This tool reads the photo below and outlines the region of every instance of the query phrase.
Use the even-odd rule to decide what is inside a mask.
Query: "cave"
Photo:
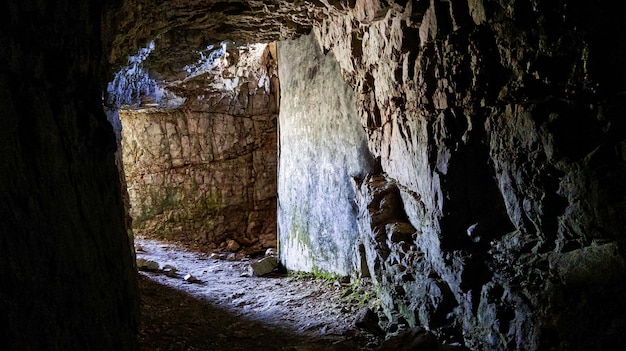
[[[133,241],[135,234],[223,250],[234,243],[251,252],[276,247],[278,261],[286,271],[371,280],[378,300],[379,349],[562,350],[606,350],[626,342],[625,262],[626,192],[626,98],[626,24],[623,20],[624,4],[602,1],[592,4],[563,0],[550,4],[536,0],[417,0],[231,1],[161,0],[39,1],[26,0],[6,4],[1,16],[0,97],[4,108],[0,133],[0,219],[2,329],[0,343],[5,350],[139,350],[140,294]]]

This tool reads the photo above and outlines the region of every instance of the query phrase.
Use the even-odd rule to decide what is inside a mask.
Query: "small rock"
[[[252,270],[249,269],[244,271],[240,274],[240,277],[250,277],[252,276],[250,271]]]
[[[434,334],[420,327],[415,327],[403,331],[387,340],[376,349],[378,351],[409,351],[413,350],[430,351],[438,351],[441,345]]]
[[[478,242],[480,241],[480,237],[479,235],[480,231],[475,229],[478,225],[478,223],[474,223],[466,229],[466,232],[467,234],[473,242]]]
[[[269,273],[273,271],[278,265],[277,259],[273,255],[268,257],[264,258],[257,262],[250,264],[250,275],[257,276],[261,276]]]
[[[196,283],[200,281],[197,278],[190,274],[186,274],[184,277],[184,280],[191,283]]]
[[[228,241],[227,239],[226,251],[233,252],[239,250],[240,246],[238,242],[234,240],[230,239]]]
[[[153,261],[142,258],[137,258],[136,262],[138,270],[154,271],[158,271],[160,267],[158,262]]]
[[[267,257],[272,256],[276,256],[277,254],[276,249],[274,248],[269,248],[265,251],[265,255],[263,256]]]
[[[226,260],[231,261],[236,261],[237,259],[237,255],[235,253],[231,253],[226,256]]]
[[[365,307],[360,310],[355,319],[354,323],[357,328],[365,330],[377,336],[384,337],[385,333],[379,325],[378,323],[379,321],[378,315],[373,311],[369,308]]]
[[[170,277],[175,278],[178,276],[176,268],[170,265],[166,265],[163,267],[163,271],[166,276]]]
[[[219,254],[214,252],[215,253],[211,253],[209,256],[210,259],[214,259],[215,260],[220,259],[220,255]]]

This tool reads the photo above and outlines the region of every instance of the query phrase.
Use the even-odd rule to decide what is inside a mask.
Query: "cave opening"
[[[172,343],[168,336],[159,337],[156,332],[166,323],[192,345],[220,344],[242,333],[232,328],[254,329],[250,340],[240,342],[244,348],[271,348],[274,343],[323,346],[335,342],[354,349],[377,340],[377,335],[369,331],[354,329],[353,321],[358,313],[373,300],[370,281],[366,278],[352,281],[346,276],[318,271],[311,273],[288,271],[279,263],[277,248],[277,202],[279,81],[277,43],[238,45],[227,40],[195,51],[197,59],[186,65],[176,62],[178,70],[166,71],[158,55],[159,40],[155,39],[129,58],[126,64],[117,71],[108,85],[105,103],[108,118],[116,132],[118,147],[116,157],[127,214],[126,219],[137,260],[142,302],[141,344],[148,349]],[[210,341],[199,334],[213,328],[222,328],[221,337]],[[180,309],[169,302],[173,297],[185,300],[189,305]],[[209,318],[198,315],[197,309],[214,316],[220,310],[221,317]],[[276,334],[277,338],[267,340],[267,334]],[[188,323],[195,323],[199,326],[190,330]],[[161,314],[168,310],[168,319]]]
[[[137,350],[140,307],[151,306],[158,319],[149,319],[153,334],[168,337],[162,349],[191,349],[190,339],[205,342],[200,349],[315,349],[299,342],[308,331],[314,332],[331,349],[351,349],[336,337],[336,328],[294,308],[285,318],[308,317],[286,338],[271,324],[246,324],[243,318],[219,319],[224,310],[206,309],[207,296],[191,300],[186,292],[154,293],[165,286],[145,277],[180,282],[189,292],[216,287],[182,264],[154,267],[148,255],[178,255],[218,273],[241,272],[240,262],[182,251],[161,242],[142,245],[145,268],[139,279],[126,228],[133,226],[130,215],[125,221],[118,166],[124,161],[102,107],[108,77],[118,88],[127,75],[142,76],[125,55],[136,54],[147,77],[139,109],[122,111],[146,122],[138,137],[159,140],[158,147],[137,148],[133,160],[166,158],[173,169],[191,173],[205,160],[184,161],[185,147],[214,148],[214,144],[191,143],[190,130],[210,122],[196,118],[208,110],[239,127],[258,123],[240,106],[268,106],[252,92],[258,85],[241,85],[237,99],[208,98],[206,74],[184,79],[221,50],[230,53],[225,63],[235,59],[237,43],[276,43],[280,81],[280,147],[276,216],[258,216],[275,219],[284,266],[329,279],[301,281],[321,285],[296,295],[285,278],[232,277],[236,285],[253,284],[257,300],[232,290],[218,297],[274,318],[279,313],[262,304],[264,294],[283,295],[282,305],[305,307],[312,296],[329,303],[365,298],[367,294],[342,278],[347,272],[369,274],[375,289],[375,309],[363,311],[358,325],[395,350],[418,345],[429,349],[524,350],[607,350],[626,343],[625,257],[626,101],[626,22],[622,19],[626,3],[560,1],[552,7],[535,0],[388,0],[271,1],[24,0],[7,2],[0,21],[0,121],[0,310],[0,348],[10,350]],[[238,193],[211,191],[220,171],[194,178],[193,195],[158,188],[145,197],[162,203],[136,217],[138,233],[142,219],[161,217],[159,223],[171,237],[183,236],[195,208],[227,213],[221,204]],[[185,185],[189,177],[147,168],[141,181]],[[342,306],[324,310],[334,321],[353,315]],[[166,206],[186,199],[198,202],[176,214]],[[256,216],[238,216],[245,229],[258,227]],[[237,150],[254,148],[255,143],[229,141]],[[127,67],[123,75],[105,77],[111,67]],[[175,83],[166,92],[155,88],[161,82]],[[173,328],[180,323],[188,326],[188,334]],[[140,326],[139,336],[145,346],[147,334]],[[208,240],[205,230],[195,240]]]
[[[128,59],[127,65],[118,70],[108,85],[106,102],[110,121],[115,127],[121,152],[118,156],[122,183],[126,184],[128,220],[132,230],[137,235],[202,245],[208,249],[227,249],[233,252],[245,248],[246,253],[257,253],[276,246],[276,203],[278,88],[276,43],[238,45],[229,41],[198,48],[194,62],[187,63],[175,61],[165,66],[158,56],[159,39],[155,39]]]

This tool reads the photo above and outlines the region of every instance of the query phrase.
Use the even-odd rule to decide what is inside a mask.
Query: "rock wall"
[[[343,80],[340,69],[332,54],[324,55],[314,37],[310,35],[291,41],[278,43],[279,71],[281,82],[280,117],[280,149],[278,182],[279,200],[278,222],[280,254],[281,261],[288,269],[348,275],[353,269],[354,244],[358,237],[356,217],[354,181],[363,179],[372,169],[373,161],[366,144],[366,136],[359,122],[353,91]]]
[[[123,156],[135,234],[214,245],[225,244],[227,240],[236,240],[239,244],[257,249],[276,246],[277,108],[278,81],[276,75],[275,44],[231,51],[231,62],[202,73],[207,67],[195,68],[196,74],[179,83],[177,92],[185,102],[176,108],[152,107],[148,105],[136,110],[121,108]]]
[[[390,328],[402,324],[427,326],[445,340],[462,342],[473,349],[490,350],[515,349],[604,349],[613,342],[623,343],[625,305],[620,297],[625,289],[624,233],[625,225],[625,126],[623,119],[626,70],[619,59],[625,54],[626,23],[619,16],[624,5],[584,4],[562,1],[552,5],[532,0],[497,0],[433,1],[356,1],[353,9],[331,8],[328,17],[313,29],[326,57],[336,57],[345,79],[354,89],[354,98],[370,152],[381,161],[381,170],[354,184],[356,196],[343,183],[324,183],[323,192],[333,197],[314,196],[315,208],[333,208],[342,202],[349,211],[338,223],[358,222],[358,233],[335,231],[297,254],[301,257],[317,257],[317,247],[343,241],[364,243],[361,252],[379,289]],[[297,168],[305,174],[279,186],[279,197],[293,198],[299,185],[301,205],[316,192],[317,183],[302,181],[308,177],[320,182],[319,168],[342,172],[344,159],[339,156],[327,165],[315,152],[307,154],[299,148]],[[283,227],[284,216],[293,213],[294,204],[279,208],[280,235],[321,222],[318,210],[299,218],[298,226]],[[314,104],[328,116],[334,116],[333,100],[320,93]],[[285,116],[316,117],[303,131],[315,131],[330,120],[295,111]],[[296,127],[282,124],[289,105],[283,100],[281,114],[281,135]],[[347,138],[343,134],[325,133],[331,145]],[[301,85],[314,83],[315,69],[299,79]],[[281,137],[281,150],[303,143]],[[286,158],[297,157],[281,151],[281,171]],[[335,271],[342,271],[348,264],[339,259]],[[343,96],[344,86],[338,83],[338,91],[330,96]],[[359,209],[349,209],[354,195]],[[280,245],[282,250],[293,250],[293,246]],[[293,94],[301,100],[308,94]],[[290,253],[280,253],[289,262]],[[284,100],[291,89],[283,89]],[[608,45],[605,38],[616,38]]]
[[[0,98],[3,108],[0,118],[0,242],[0,311],[0,350],[137,350],[138,296],[134,263],[125,227],[119,180],[114,159],[115,137],[102,108],[103,67],[101,22],[105,9],[101,1],[86,2],[71,0],[44,2],[26,0],[6,4],[0,22]]]

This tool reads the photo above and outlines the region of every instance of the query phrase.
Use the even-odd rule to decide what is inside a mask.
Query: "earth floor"
[[[374,335],[356,328],[354,323],[359,311],[365,307],[374,307],[376,303],[367,281],[349,282],[338,279],[289,274],[274,272],[262,277],[251,276],[247,273],[249,264],[259,258],[223,253],[193,252],[180,245],[143,238],[135,238],[136,258],[157,262],[160,269],[139,270],[139,282],[141,297],[140,343],[143,351],[160,350],[298,350],[374,350],[382,340]],[[189,273],[193,278],[184,280]]]

